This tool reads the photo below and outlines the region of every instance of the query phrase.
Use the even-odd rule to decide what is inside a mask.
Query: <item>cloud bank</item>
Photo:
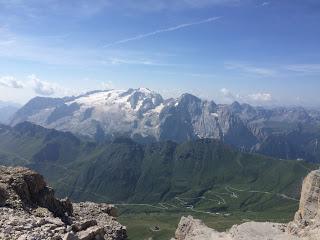
[[[228,70],[235,70],[243,72],[243,73],[252,74],[257,75],[255,76],[268,77],[274,76],[276,75],[276,71],[273,69],[272,69],[261,67],[254,66],[250,64],[240,63],[225,63],[225,68]]]
[[[255,105],[263,105],[270,104],[274,102],[274,99],[271,93],[261,92],[253,93],[245,95],[237,94],[235,94],[228,89],[226,88],[222,88],[220,91],[221,95],[223,96],[223,100],[229,102],[238,101],[247,103]]]
[[[300,73],[309,74],[320,74],[320,64],[297,64],[293,65],[289,65],[284,68],[288,70],[291,71]]]
[[[24,84],[20,81],[19,81],[12,76],[2,76],[4,77],[0,77],[0,86],[6,87],[9,88],[13,88],[20,89],[24,87]]]
[[[42,80],[35,75],[36,74],[31,74],[28,78],[28,84],[33,90],[36,94],[44,96],[57,96],[62,97],[67,96],[78,95],[83,92],[74,89],[70,89],[55,83],[54,83],[48,81]]]
[[[55,94],[57,90],[57,86],[54,85],[54,84],[44,81],[40,80],[36,75],[33,74],[28,77],[29,79],[33,89],[35,93],[40,94],[38,95],[50,96]]]

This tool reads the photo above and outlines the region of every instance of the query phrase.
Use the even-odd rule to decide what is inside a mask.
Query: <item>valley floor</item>
[[[139,208],[133,207],[120,207],[121,216],[117,219],[120,223],[127,226],[128,234],[130,240],[167,240],[173,237],[177,226],[182,216],[187,216],[191,214],[198,219],[202,219],[206,225],[219,231],[224,231],[234,225],[246,222],[249,220],[262,222],[269,221],[281,223],[286,223],[292,220],[294,214],[288,212],[284,213],[274,212],[234,212],[229,216],[224,216],[223,214],[215,216],[187,211],[165,211],[153,212],[149,209],[143,207]],[[159,230],[155,232],[155,228],[159,228]]]
[[[198,197],[186,196],[180,196],[168,202],[164,202],[156,204],[136,203],[123,203],[115,204],[119,210],[120,214],[119,221],[123,224],[127,226],[130,240],[167,240],[174,236],[175,230],[182,216],[186,216],[191,215],[198,219],[201,219],[206,225],[219,231],[224,231],[234,225],[250,221],[265,222],[265,221],[281,223],[288,223],[293,217],[294,213],[298,208],[298,199],[281,193],[275,193],[264,190],[254,189],[248,189],[248,186],[235,186],[225,185],[208,191],[204,194]],[[265,201],[265,206],[255,205],[255,202],[261,202]]]

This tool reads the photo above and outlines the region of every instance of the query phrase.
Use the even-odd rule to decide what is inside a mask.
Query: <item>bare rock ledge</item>
[[[42,176],[37,173],[26,168],[16,167],[17,168],[0,166],[0,240],[7,240],[87,240],[127,240],[127,235],[126,228],[116,221],[116,210],[113,205],[103,204],[98,204],[90,202],[76,203],[72,203],[67,199],[60,200],[55,198],[54,194],[54,190],[48,187]]]

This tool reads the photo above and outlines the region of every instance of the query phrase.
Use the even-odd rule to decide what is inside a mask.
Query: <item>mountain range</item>
[[[213,139],[201,139],[179,143],[169,141],[146,144],[141,144],[134,142],[130,139],[120,138],[104,143],[99,143],[80,138],[70,133],[45,128],[26,122],[12,127],[0,125],[0,165],[25,166],[40,172],[57,191],[58,195],[62,197],[68,196],[77,201],[86,200],[103,202],[155,203],[175,201],[177,197],[194,199],[201,204],[205,203],[205,207],[213,210],[261,210],[271,208],[296,208],[296,202],[282,196],[298,197],[301,183],[304,176],[317,166],[308,162],[280,160],[255,154],[244,153]],[[231,187],[243,189],[253,189],[270,194],[254,194],[249,191],[244,193],[238,198],[234,198],[222,205],[217,195],[230,195]],[[213,199],[208,206],[205,199]]]
[[[229,105],[225,104],[217,104],[213,101],[203,100],[190,94],[184,94],[178,98],[164,99],[161,95],[145,88],[138,89],[95,91],[75,97],[56,98],[38,97],[32,99],[11,118],[11,126],[28,121],[47,128],[51,128],[63,131],[69,131],[77,135],[81,135],[100,141],[111,140],[120,137],[127,137],[141,143],[159,142],[168,140],[180,143],[187,141],[206,138],[219,140],[224,143],[234,146],[242,151],[254,153],[259,153],[282,159],[293,159],[306,160],[312,162],[320,162],[320,150],[318,142],[320,135],[320,111],[307,109],[300,107],[278,107],[270,108],[256,107],[246,104],[235,102]]]

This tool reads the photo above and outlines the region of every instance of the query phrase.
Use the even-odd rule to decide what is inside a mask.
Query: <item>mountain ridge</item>
[[[303,159],[313,162],[320,162],[320,146],[316,143],[320,135],[320,111],[308,110],[300,107],[288,108],[281,107],[269,109],[261,107],[254,107],[248,104],[242,104],[235,102],[229,105],[223,104],[217,104],[213,101],[203,100],[190,94],[184,94],[175,99],[164,99],[160,94],[145,88],[138,89],[95,91],[75,97],[55,98],[35,98],[31,100],[14,115],[11,122],[12,126],[25,121],[29,121],[47,128],[52,128],[62,131],[69,131],[79,135],[83,135],[98,140],[108,140],[120,137],[128,137],[142,143],[170,140],[181,143],[185,141],[206,138],[217,139],[247,152],[255,152],[286,159]],[[276,139],[281,139],[284,144],[291,148],[275,149],[276,143]],[[298,149],[298,151],[288,151],[288,149]],[[292,141],[293,134],[296,138]]]
[[[27,122],[11,127],[0,125],[0,163],[6,165],[20,165],[29,167],[43,174],[56,189],[59,196],[68,196],[80,200],[108,201],[151,202],[169,201],[180,195],[192,197],[205,194],[212,188],[222,188],[219,186],[249,184],[258,189],[263,188],[270,191],[284,191],[290,194],[295,193],[301,177],[305,174],[306,169],[315,168],[312,164],[296,161],[282,161],[257,154],[243,153],[214,139],[200,139],[183,143],[176,143],[171,141],[142,144],[137,143],[130,139],[117,139],[109,142],[101,143],[90,141],[76,137],[71,133],[48,129]],[[282,176],[285,169],[287,170],[286,177]],[[261,201],[257,199],[253,201]]]

